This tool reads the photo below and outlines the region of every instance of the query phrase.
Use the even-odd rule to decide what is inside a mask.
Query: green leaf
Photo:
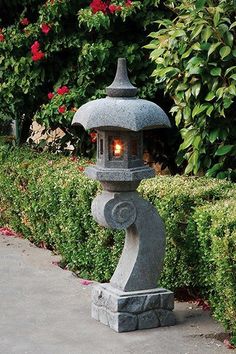
[[[230,29],[231,29],[236,26],[236,21],[235,21],[231,24]]]
[[[196,130],[194,129],[190,129],[192,130],[187,131],[187,133],[185,134],[183,143],[180,145],[179,150],[183,150],[187,148],[193,143],[195,136]]]
[[[159,48],[155,49],[155,50],[151,52],[150,57],[150,58],[154,60],[158,58],[160,57],[158,56],[161,56],[165,50],[164,48]]]
[[[194,50],[199,51],[201,50],[201,47],[199,42],[197,42],[193,44],[191,48]]]
[[[201,84],[200,83],[196,83],[196,84],[192,86],[192,94],[193,94],[195,98],[197,98],[200,92],[201,86]]]
[[[216,178],[220,179],[224,179],[228,176],[228,172],[227,171],[223,172],[224,171],[217,173]]]
[[[193,146],[197,149],[198,149],[201,141],[202,139],[201,135],[197,135],[194,137]]]
[[[197,10],[199,10],[203,8],[206,2],[206,0],[196,0],[196,2],[195,6]]]
[[[193,39],[198,36],[201,31],[202,31],[203,27],[203,25],[202,25],[197,28],[195,28],[194,35],[192,36],[192,40]]]
[[[227,31],[225,35],[225,42],[228,46],[232,47],[233,45],[234,37],[232,33],[228,31]]]
[[[211,131],[209,135],[209,139],[210,143],[214,143],[217,139],[219,135],[219,129],[215,129]]]
[[[175,118],[175,122],[178,127],[180,123],[182,118],[182,114],[180,110],[179,110],[176,115]]]
[[[184,53],[183,53],[181,58],[183,59],[189,57],[189,56],[191,53],[192,52],[192,48],[190,48]]]
[[[181,29],[177,30],[173,31],[173,32],[171,36],[173,38],[185,36],[186,34],[184,30],[179,30]]]
[[[217,150],[215,154],[215,156],[222,156],[228,154],[233,149],[234,145],[223,145],[225,146],[220,146]]]
[[[186,167],[184,172],[185,174],[189,174],[193,169],[193,164],[192,163],[188,163],[187,167]]]
[[[225,46],[221,48],[220,51],[220,55],[222,59],[223,59],[230,54],[231,50],[232,49],[228,46]]]
[[[226,75],[233,70],[236,69],[236,66],[231,66],[233,67],[229,67],[225,72],[225,76]]]
[[[188,89],[189,86],[187,84],[181,83],[177,86],[176,91],[176,92],[180,91],[184,91]]]
[[[203,41],[207,42],[210,37],[212,34],[213,33],[211,27],[207,26],[203,31],[202,33],[202,37]]]
[[[209,92],[205,98],[206,101],[211,101],[214,97],[215,99],[215,93],[213,92]]]
[[[218,9],[220,9],[216,7],[216,9],[214,10],[216,10],[215,14],[213,18],[214,25],[216,28],[219,23],[220,19],[220,14]]]
[[[230,94],[236,96],[236,88],[234,84],[231,84],[228,89],[228,90]]]
[[[156,44],[157,41],[153,42],[152,44],[152,42],[144,46],[143,47],[143,48],[150,49],[156,49],[157,47],[157,42]]]
[[[223,105],[226,110],[228,108],[232,105],[233,101],[231,98],[227,97],[226,96],[223,100]]]
[[[210,74],[213,76],[220,76],[221,74],[222,69],[218,67],[216,68],[211,69]]]
[[[213,166],[213,167],[208,170],[206,174],[207,177],[214,177],[216,173],[217,172],[223,167],[223,163],[221,162],[219,163],[218,163],[214,165]]]
[[[216,50],[219,45],[221,45],[221,42],[217,42],[217,43],[212,44],[209,49],[208,52],[208,57]]]
[[[191,117],[191,108],[189,106],[185,106],[187,107],[184,107],[183,112],[183,116],[186,121],[190,119]]]
[[[206,113],[208,117],[209,116],[210,117],[212,112],[214,108],[214,106],[212,105],[207,109]]]
[[[192,114],[193,119],[194,117],[200,114],[205,110],[206,110],[207,106],[203,105],[201,105],[197,104],[194,108]]]
[[[222,97],[224,93],[225,89],[225,87],[222,87],[218,88],[216,92],[216,97],[217,95],[218,99]]]

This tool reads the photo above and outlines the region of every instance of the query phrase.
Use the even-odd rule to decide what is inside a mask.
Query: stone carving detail
[[[116,193],[105,191],[103,193],[95,198],[92,204],[92,212],[93,216],[98,223],[103,226],[108,227],[115,229],[126,229],[135,222],[136,216],[136,208],[132,200],[128,200],[124,199],[125,193],[121,194],[122,193]],[[132,193],[128,193],[130,197]]]
[[[116,224],[121,228],[127,227],[135,221],[136,215],[136,211],[135,207],[133,203],[128,201],[122,201],[124,202],[119,202],[115,205],[111,211],[111,215],[114,223],[118,223]]]

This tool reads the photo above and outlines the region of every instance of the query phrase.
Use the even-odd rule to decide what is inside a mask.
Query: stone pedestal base
[[[172,311],[174,307],[174,295],[171,291],[161,288],[152,289],[132,292],[123,292],[113,287],[109,284],[96,284],[92,290],[92,317],[97,320],[108,326],[117,332],[123,332],[132,331],[140,329],[146,329],[165,326],[170,326],[175,324],[175,317]]]

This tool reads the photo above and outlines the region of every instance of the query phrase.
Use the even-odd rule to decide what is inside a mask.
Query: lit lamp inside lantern
[[[113,152],[113,156],[118,158],[122,156],[124,151],[124,145],[122,141],[123,140],[118,139],[114,139],[113,142],[112,146]]]

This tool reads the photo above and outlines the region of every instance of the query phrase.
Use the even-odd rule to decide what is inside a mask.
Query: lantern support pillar
[[[109,326],[117,332],[121,332],[163,326],[167,326],[175,324],[175,318],[172,311],[174,307],[174,297],[171,291],[161,288],[157,288],[157,283],[162,267],[165,249],[165,244],[164,225],[159,215],[154,207],[148,202],[141,198],[136,191],[125,191],[127,187],[126,184],[120,184],[120,187],[123,191],[112,191],[113,182],[103,184],[107,189],[94,199],[92,206],[92,214],[95,220],[102,226],[114,229],[126,229],[126,235],[124,248],[118,264],[109,284],[98,284],[93,288],[92,297],[92,317],[101,322]],[[118,181],[114,188],[118,190]]]

